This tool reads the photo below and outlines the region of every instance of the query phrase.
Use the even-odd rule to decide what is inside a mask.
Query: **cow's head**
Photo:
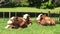
[[[12,17],[8,20],[7,24],[12,24],[13,23],[12,20],[16,17]]]
[[[36,20],[40,20],[42,15],[43,14],[39,14]]]
[[[26,14],[24,15],[23,16],[24,19],[29,19],[30,17],[30,15]]]

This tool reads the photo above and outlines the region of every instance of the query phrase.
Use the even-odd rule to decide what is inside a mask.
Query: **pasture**
[[[34,23],[30,26],[26,28],[22,29],[6,29],[4,28],[6,25],[7,20],[8,22],[8,18],[0,18],[0,34],[60,34],[60,24],[57,23],[60,23],[56,21],[57,24],[54,26],[42,26],[37,24],[35,18],[32,18],[32,23]],[[57,20],[59,19],[56,18],[52,18]]]

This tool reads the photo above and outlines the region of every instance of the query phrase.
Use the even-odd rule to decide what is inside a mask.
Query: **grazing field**
[[[29,7],[16,7],[14,8],[0,8],[0,12],[39,12],[48,13],[48,11],[51,11],[53,13],[59,13],[60,10],[60,6],[59,8],[49,9],[40,9]]]
[[[3,28],[6,26],[6,21],[7,23],[8,18],[3,18],[5,19],[0,18],[0,34],[60,34],[60,24],[56,24],[55,26],[42,26],[37,24],[35,18],[32,18],[32,23],[34,23],[30,26],[26,28],[22,29],[7,29]],[[58,23],[57,21],[56,23]]]

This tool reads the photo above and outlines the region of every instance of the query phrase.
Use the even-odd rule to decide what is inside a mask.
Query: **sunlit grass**
[[[22,29],[5,29],[6,23],[8,19],[9,18],[5,18],[5,19],[0,18],[0,34],[60,34],[60,24],[56,24],[55,26],[42,26],[37,24],[35,18],[32,18],[32,23],[34,23],[30,26],[26,28]],[[57,18],[56,17],[56,19],[57,19]],[[2,20],[2,21],[1,22],[1,20]],[[57,21],[57,23],[58,23],[58,22]]]
[[[17,7],[13,8],[0,8],[0,12],[39,12],[48,13],[48,11],[51,11],[51,13],[59,13],[60,9],[60,8],[50,9],[40,9],[29,7]]]

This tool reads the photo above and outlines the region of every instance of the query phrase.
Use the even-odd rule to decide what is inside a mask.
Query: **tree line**
[[[41,8],[45,8],[43,9],[47,8],[51,8],[58,7],[60,6],[60,0],[0,0],[0,7],[32,7]]]

